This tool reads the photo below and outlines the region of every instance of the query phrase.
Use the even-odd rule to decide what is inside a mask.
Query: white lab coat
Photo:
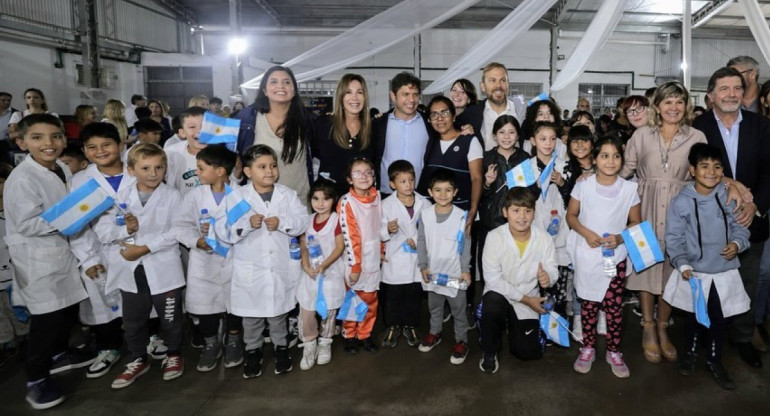
[[[84,272],[96,264],[102,264],[108,271],[110,267],[109,262],[110,244],[102,244],[93,229],[96,223],[101,222],[110,224],[115,222],[114,211],[107,211],[93,221],[90,226],[86,228],[77,235],[70,238],[71,247],[81,262],[81,271],[80,275],[89,298],[80,305],[80,318],[82,323],[89,325],[105,324],[123,315],[121,306],[115,312],[105,305],[97,286]],[[118,194],[108,182],[95,164],[90,164],[87,168],[73,176],[72,183],[72,190],[76,189],[93,178],[106,193],[114,199],[116,204],[124,201],[119,201]],[[136,180],[128,174],[124,165],[123,176],[117,191],[130,188]],[[114,277],[110,279],[109,274],[105,272],[104,276],[107,280],[105,290],[107,294],[118,289],[118,282]]]
[[[421,210],[432,205],[422,196],[414,192],[413,218],[409,216],[407,209],[394,193],[382,201],[382,217],[380,233],[381,240],[386,242],[385,247],[385,261],[382,266],[382,282],[389,284],[408,284],[422,281],[421,274],[417,266],[417,253],[406,250],[403,245],[411,237],[416,245],[418,237],[417,230]],[[388,222],[397,219],[399,230],[391,235],[387,229]]]
[[[13,279],[14,271],[7,245],[5,244],[4,239],[6,233],[5,218],[5,213],[0,211],[0,290],[7,290],[11,285]]]
[[[6,219],[6,234],[5,239],[15,269],[13,297],[13,304],[26,306],[32,314],[43,314],[53,312],[81,302],[87,295],[79,276],[77,260],[70,248],[67,238],[40,217],[42,213],[67,195],[68,188],[57,175],[27,156],[12,172],[4,186],[4,200]],[[67,181],[71,181],[71,175],[66,165],[56,161],[65,173]]]
[[[127,211],[136,216],[140,226],[134,237],[136,246],[146,245],[151,252],[134,261],[127,261],[119,254],[120,242],[128,237],[126,226],[117,226],[114,221],[98,221],[94,228],[102,244],[109,244],[108,263],[108,281],[116,279],[121,290],[132,293],[137,293],[134,271],[141,263],[144,267],[150,292],[154,295],[181,287],[185,284],[178,242],[172,228],[172,220],[182,202],[181,194],[175,189],[161,182],[143,207],[135,185],[118,192],[118,200],[127,204]],[[114,217],[116,208],[111,208],[106,215]]]
[[[462,272],[459,249],[459,244],[457,240],[458,231],[465,233],[465,225],[466,211],[454,206],[448,219],[444,222],[438,224],[434,206],[429,206],[420,213],[421,226],[425,232],[425,241],[428,257],[428,268],[431,274],[445,274],[450,277],[459,278]],[[424,290],[429,291],[452,298],[457,296],[458,289],[429,283],[421,282]],[[463,244],[471,244],[467,240]]]
[[[555,258],[553,241],[546,231],[532,227],[530,239],[522,258],[517,245],[512,236],[508,224],[503,224],[491,231],[487,236],[483,253],[482,264],[485,280],[484,292],[493,291],[504,296],[513,307],[519,320],[528,319],[539,319],[539,314],[521,302],[523,296],[540,297],[540,288],[537,276],[538,266],[542,263],[544,270],[549,275],[551,285],[555,284],[558,278],[558,270]]]
[[[342,305],[345,294],[344,276],[345,266],[341,256],[324,271],[323,292],[328,310],[337,309]],[[326,224],[320,231],[316,231],[312,225],[316,214],[310,214],[309,219],[309,225],[306,232],[306,236],[313,236],[321,247],[323,255],[327,256],[336,249],[336,241],[335,232],[339,223],[338,215],[332,212]],[[316,303],[318,291],[318,280],[310,277],[302,270],[298,285],[296,298],[301,307],[306,310],[316,310]]]
[[[179,241],[190,249],[187,272],[187,283],[185,299],[187,311],[194,314],[214,314],[229,311],[231,276],[232,278],[232,254],[228,253],[227,258],[215,253],[197,248],[197,240],[202,237],[199,226],[199,220],[202,209],[207,209],[212,218],[222,218],[226,217],[224,198],[218,206],[212,193],[210,185],[202,185],[191,190],[184,196],[184,200],[173,223],[174,231]]]
[[[299,261],[290,261],[289,248],[291,238],[298,236],[305,232],[308,226],[307,210],[293,190],[280,184],[275,184],[271,201],[265,202],[250,183],[242,188],[232,190],[241,194],[251,206],[251,210],[245,214],[231,227],[227,227],[225,216],[216,217],[216,232],[219,238],[234,245],[231,249],[232,254],[233,270],[231,285],[231,312],[237,316],[262,318],[279,316],[290,311],[296,304],[296,291],[301,267]],[[279,225],[277,230],[270,232],[264,224],[258,229],[251,228],[250,217],[256,214],[260,214],[267,218],[275,216],[279,218]]]
[[[722,312],[725,318],[737,315],[748,311],[750,307],[750,299],[743,285],[738,269],[732,269],[721,273],[711,274],[693,271],[693,275],[701,279],[702,283],[704,299],[708,301],[710,291],[713,282],[719,296]],[[673,306],[679,309],[689,312],[694,313],[692,292],[689,282],[681,277],[681,273],[675,269],[670,276],[664,291],[663,298]]]
[[[180,191],[184,195],[201,184],[196,172],[197,164],[196,156],[191,154],[188,150],[188,142],[184,141],[165,148],[168,161],[168,166],[166,174],[166,183]]]

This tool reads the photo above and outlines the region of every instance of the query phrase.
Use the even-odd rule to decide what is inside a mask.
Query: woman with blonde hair
[[[343,195],[348,192],[349,188],[346,178],[346,167],[349,160],[359,157],[364,157],[371,161],[374,156],[374,147],[371,142],[371,120],[369,116],[369,96],[365,80],[360,74],[345,74],[341,79],[336,88],[332,115],[322,115],[316,121],[316,128],[311,145],[313,155],[320,160],[319,176],[334,182],[335,189],[338,195]]]
[[[120,138],[123,143],[127,143],[131,142],[128,132],[128,128],[125,117],[125,107],[122,101],[114,99],[109,99],[105,105],[101,122],[106,122],[115,125],[118,130]]]

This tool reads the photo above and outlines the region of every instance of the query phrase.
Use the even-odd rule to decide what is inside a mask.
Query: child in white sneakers
[[[300,306],[299,321],[300,334],[303,345],[303,355],[299,369],[306,370],[312,368],[314,364],[328,364],[331,359],[331,344],[335,329],[337,311],[343,302],[345,293],[344,277],[344,264],[340,259],[344,251],[344,243],[338,216],[334,210],[336,199],[335,187],[330,181],[320,178],[310,188],[308,201],[315,214],[310,215],[310,224],[305,234],[300,240],[302,248],[302,268],[304,272],[300,278],[297,293],[297,300]],[[315,268],[311,265],[307,241],[311,237],[320,246],[324,259],[323,263]],[[318,305],[319,280],[322,276],[323,280],[321,289],[325,304]],[[325,313],[319,323],[316,316]],[[317,310],[323,306],[324,311]]]
[[[622,320],[622,295],[625,284],[627,251],[620,234],[625,228],[641,223],[641,208],[637,190],[637,184],[620,178],[618,174],[623,164],[623,145],[618,138],[606,137],[597,141],[594,148],[596,175],[576,184],[572,191],[567,213],[567,221],[571,229],[568,239],[568,246],[575,270],[575,289],[581,301],[581,315],[583,335],[583,346],[574,365],[575,372],[588,373],[595,358],[595,343],[599,309],[603,310],[607,318],[607,348],[606,359],[616,377],[627,378],[630,374],[620,351]],[[613,261],[616,265],[615,276],[608,276],[603,269],[603,249],[614,250]]]
[[[458,191],[456,187],[454,174],[449,169],[437,169],[429,180],[428,192],[435,202],[433,206],[425,209],[421,212],[418,228],[418,267],[421,272],[428,295],[428,303],[430,314],[430,332],[423,339],[419,347],[420,352],[429,352],[441,342],[444,304],[448,301],[454,321],[455,342],[450,359],[451,364],[462,364],[467,356],[469,350],[467,335],[468,329],[467,306],[465,290],[446,286],[435,283],[436,276],[444,275],[465,283],[465,288],[470,282],[470,242],[465,230],[467,212],[453,205],[454,198]]]

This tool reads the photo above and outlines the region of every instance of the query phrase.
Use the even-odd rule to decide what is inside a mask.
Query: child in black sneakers
[[[436,204],[421,211],[418,228],[418,265],[424,281],[424,287],[428,292],[428,303],[430,314],[430,332],[423,339],[419,347],[420,352],[429,352],[441,342],[444,304],[448,301],[454,320],[455,344],[449,361],[453,364],[462,364],[468,353],[468,320],[466,312],[466,296],[465,289],[470,282],[470,245],[469,236],[465,233],[467,212],[453,205],[453,201],[458,191],[452,171],[443,168],[435,171],[429,181],[428,192]],[[450,287],[446,284],[451,280],[465,288]],[[437,276],[447,276],[443,280]]]
[[[494,374],[498,369],[497,354],[502,346],[502,337],[507,328],[510,353],[522,360],[532,360],[541,358],[545,344],[539,328],[539,315],[546,312],[541,305],[546,298],[540,296],[540,289],[546,289],[556,282],[559,275],[555,258],[555,249],[551,236],[544,230],[531,226],[535,216],[535,206],[538,196],[527,188],[518,187],[508,190],[503,206],[503,214],[508,223],[495,228],[488,234],[482,260],[486,285],[482,301],[480,326],[481,346],[484,354],[480,364],[481,371]]]

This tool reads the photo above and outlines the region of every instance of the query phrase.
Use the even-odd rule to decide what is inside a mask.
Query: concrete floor
[[[209,374],[195,371],[198,350],[186,349],[187,369],[182,378],[169,382],[162,382],[159,361],[133,385],[123,390],[112,390],[108,385],[122,369],[125,359],[105,377],[91,380],[78,370],[56,377],[68,397],[63,404],[45,412],[51,415],[252,415],[257,414],[286,415],[505,415],[739,415],[766,414],[770,406],[768,371],[770,355],[764,355],[766,369],[756,370],[744,365],[732,348],[726,346],[724,363],[739,388],[731,392],[720,389],[700,363],[695,375],[688,378],[678,375],[673,363],[649,364],[641,355],[639,318],[627,311],[623,345],[632,377],[622,380],[614,377],[604,359],[604,341],[600,336],[597,359],[590,374],[580,375],[571,370],[578,348],[574,343],[570,349],[549,346],[542,361],[520,362],[505,352],[500,354],[500,370],[494,375],[482,373],[478,367],[480,356],[476,330],[471,331],[471,352],[464,365],[454,366],[449,363],[452,335],[451,320],[444,328],[445,341],[428,354],[408,347],[401,337],[396,349],[348,356],[342,350],[341,343],[335,338],[332,363],[306,371],[299,370],[300,349],[292,349],[294,371],[277,377],[273,372],[272,347],[267,347],[262,377],[243,380],[241,368],[225,370],[221,365]],[[0,368],[0,416],[39,414],[25,403],[23,363],[17,362]],[[681,347],[681,324],[671,328],[677,346]],[[382,327],[376,331],[382,336]]]

